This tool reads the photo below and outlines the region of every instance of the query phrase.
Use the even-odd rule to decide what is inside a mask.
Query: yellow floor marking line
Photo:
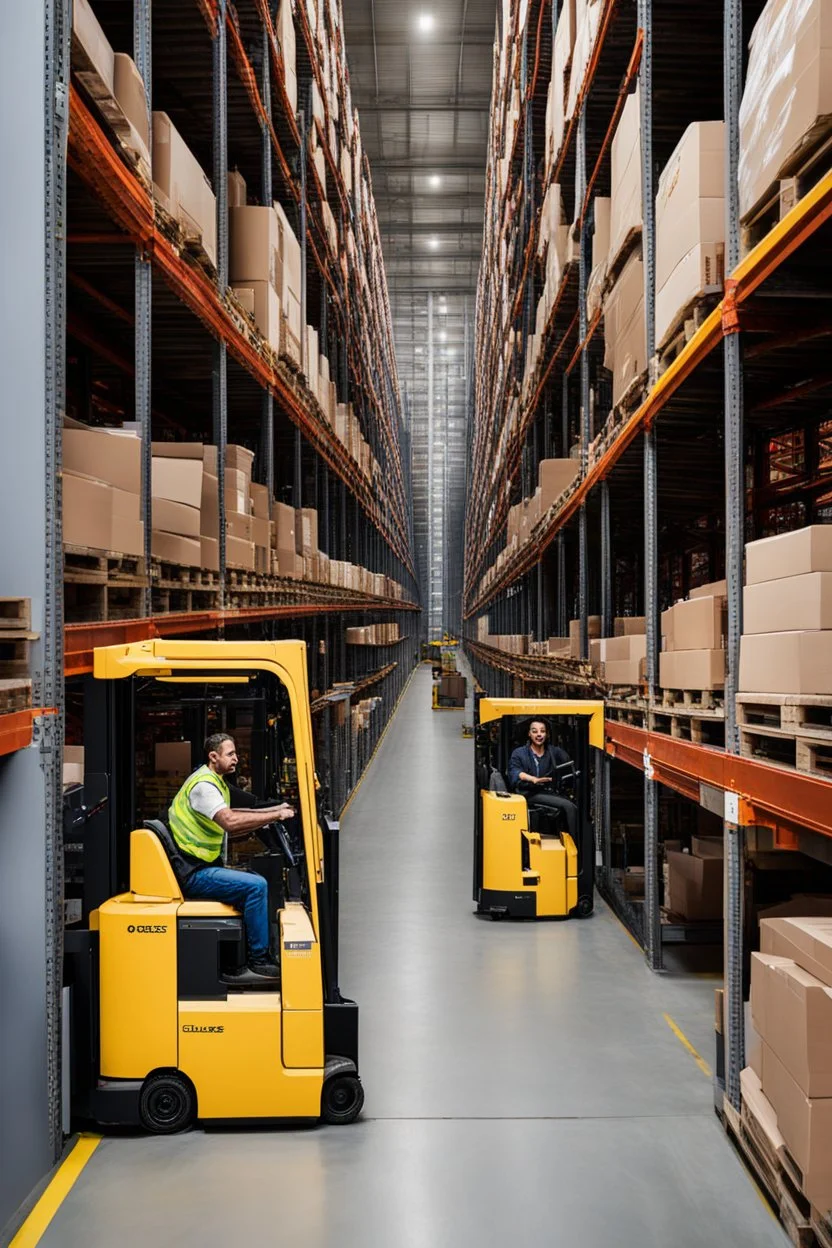
[[[697,1051],[682,1031],[670,1016],[664,1012],[663,1018],[673,1033],[690,1055],[691,1055],[702,1072],[708,1079],[712,1078],[713,1072],[708,1064]]]
[[[406,692],[415,675],[417,669],[414,668],[400,694],[384,729],[357,783],[348,798],[339,816],[339,822],[342,822],[350,806],[373,762],[374,761]]]
[[[75,1145],[63,1162],[10,1244],[10,1248],[34,1248],[40,1241],[59,1208],[102,1139],[101,1135],[83,1134],[78,1137]]]

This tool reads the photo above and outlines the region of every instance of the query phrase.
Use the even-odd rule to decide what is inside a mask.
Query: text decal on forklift
[[[294,951],[309,951],[312,947],[312,941],[286,941],[284,947],[287,952]]]
[[[184,1024],[182,1028],[183,1033],[218,1034],[224,1033],[224,1025],[202,1025]]]
[[[131,934],[135,933],[140,934],[163,934],[167,933],[168,929],[166,925],[131,925],[127,926],[127,932]]]

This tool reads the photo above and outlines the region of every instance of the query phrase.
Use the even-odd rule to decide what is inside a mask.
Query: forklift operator
[[[534,719],[529,725],[527,745],[515,749],[510,758],[508,779],[510,789],[527,797],[528,806],[562,811],[566,819],[568,831],[574,841],[577,837],[577,808],[573,802],[551,791],[557,768],[572,761],[562,748],[550,744],[548,728],[544,720]]]
[[[218,733],[207,738],[204,746],[206,763],[189,776],[171,803],[168,816],[170,831],[181,856],[178,874],[183,893],[188,899],[218,901],[235,907],[243,912],[248,944],[249,970],[257,976],[275,980],[279,975],[279,970],[270,952],[267,880],[259,874],[226,868],[223,863],[226,838],[239,839],[275,821],[289,820],[296,812],[286,804],[257,809],[232,809],[230,791],[226,779],[236,768],[238,760],[234,741],[228,734]]]

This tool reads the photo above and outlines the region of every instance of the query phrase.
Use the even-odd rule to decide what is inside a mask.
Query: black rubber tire
[[[191,1126],[196,1116],[196,1098],[192,1086],[186,1079],[174,1072],[151,1075],[147,1078],[141,1090],[139,1102],[139,1115],[144,1128],[154,1134],[172,1134],[184,1131]]]
[[[585,918],[592,914],[594,907],[594,902],[592,897],[588,896],[583,896],[579,898],[576,910],[577,917]]]
[[[322,1092],[321,1117],[324,1122],[333,1125],[348,1125],[356,1120],[361,1112],[364,1102],[364,1091],[359,1076],[351,1074],[334,1075],[325,1081]]]

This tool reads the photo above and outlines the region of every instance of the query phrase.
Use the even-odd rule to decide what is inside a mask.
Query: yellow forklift
[[[591,750],[604,748],[604,702],[477,697],[475,711],[475,814],[473,899],[478,913],[495,919],[587,916],[592,913],[595,849],[591,794]],[[570,836],[562,812],[535,806],[534,798],[511,790],[508,781],[510,757],[515,749],[526,744],[530,722],[539,719],[547,725],[550,741],[563,749],[570,759],[556,770],[552,790],[575,804],[577,837]]]
[[[95,650],[94,680],[121,694],[119,704],[140,711],[153,696],[171,689],[191,706],[218,706],[226,696],[255,708],[266,695],[273,713],[263,719],[264,731],[274,734],[282,719],[282,750],[271,768],[298,813],[296,829],[275,825],[261,831],[262,849],[248,864],[267,878],[274,947],[279,952],[280,980],[249,983],[237,973],[245,964],[245,933],[240,912],[220,902],[185,900],[170,861],[175,848],[166,825],[151,818],[129,832],[129,884],[88,911],[86,926],[66,930],[66,981],[70,991],[72,1100],[75,1117],[106,1124],[140,1126],[155,1134],[181,1131],[198,1119],[212,1121],[319,1120],[342,1125],[357,1119],[365,1099],[358,1072],[358,1005],[342,996],[338,986],[338,826],[318,808],[305,642],[221,642],[156,640]],[[255,805],[250,793],[235,801],[231,805]],[[126,716],[111,713],[113,726]],[[114,765],[113,796],[118,787]]]

